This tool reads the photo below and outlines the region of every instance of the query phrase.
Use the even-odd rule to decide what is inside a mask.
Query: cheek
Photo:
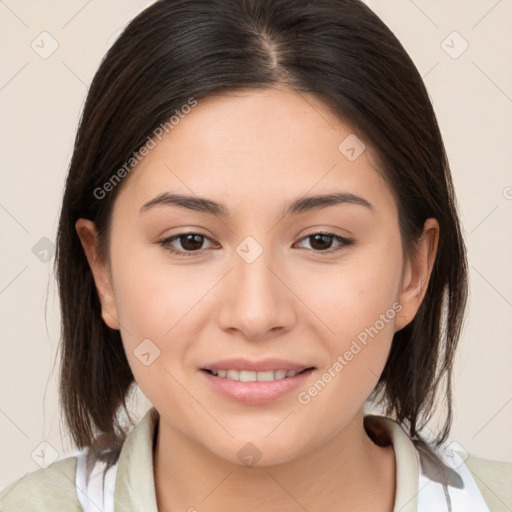
[[[120,238],[116,247],[112,252],[113,265],[115,269],[115,301],[119,318],[125,328],[128,338],[133,334],[159,340],[172,336],[173,332],[189,322],[190,314],[197,305],[200,309],[200,300],[215,281],[215,276],[206,270],[193,265],[172,263],[171,256],[161,247],[139,243],[132,243]]]
[[[150,251],[146,248],[129,247],[118,244],[116,252],[112,251],[115,284],[114,295],[117,313],[121,326],[121,335],[128,360],[136,381],[147,395],[145,387],[146,382],[152,387],[159,386],[154,380],[169,379],[169,375],[165,374],[164,367],[172,370],[173,366],[183,363],[184,355],[194,338],[192,331],[196,331],[201,328],[201,319],[205,316],[203,310],[207,301],[201,301],[215,282],[215,276],[191,270],[191,266],[172,265],[166,262],[164,250],[155,256],[160,250]]]
[[[179,366],[183,363],[185,354],[193,336],[185,330],[197,328],[194,322],[194,314],[198,313],[193,307],[202,294],[200,289],[187,286],[174,276],[161,276],[150,267],[133,273],[127,267],[123,276],[123,263],[118,267],[119,283],[116,293],[116,303],[121,324],[121,335],[126,355],[136,383],[151,403],[160,407],[165,406],[186,416],[186,411],[183,405],[183,390],[179,384],[182,380]]]
[[[386,318],[396,316],[396,307],[392,309],[393,304],[397,303],[401,289],[402,254],[399,238],[391,235],[348,253],[335,265],[326,265],[322,267],[311,267],[311,274],[302,277],[302,296],[307,298],[307,304],[324,322],[328,332],[341,344],[339,348],[349,339],[356,337],[359,333],[372,326],[392,307]],[[393,322],[387,322],[383,327],[379,321],[378,325],[385,335],[393,334]]]
[[[315,284],[315,292],[303,290],[303,296],[308,297],[307,302],[325,326],[323,340],[330,357],[319,373],[318,379],[312,389],[305,390],[302,403],[313,403],[325,414],[332,415],[332,421],[338,421],[336,414],[340,409],[357,411],[374,388],[385,365],[392,341],[396,319],[401,307],[398,301],[401,283],[402,254],[400,240],[391,236],[386,240],[376,243],[347,257],[333,272],[331,268],[315,274],[304,281]]]

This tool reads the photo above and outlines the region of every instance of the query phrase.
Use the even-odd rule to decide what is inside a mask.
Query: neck
[[[327,442],[304,454],[285,463],[266,466],[246,466],[232,463],[217,456],[178,432],[160,417],[154,453],[155,486],[159,512],[168,512],[175,510],[214,512],[229,510],[294,512],[301,509],[313,512],[323,510],[360,512],[358,511],[392,512],[395,493],[395,459],[392,446],[377,446],[365,432],[362,411],[340,432]]]

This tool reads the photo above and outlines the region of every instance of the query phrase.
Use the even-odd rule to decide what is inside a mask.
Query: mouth
[[[296,376],[315,369],[314,367],[308,367],[301,370],[290,370],[280,369],[264,371],[241,370],[231,369],[202,369],[202,371],[219,378],[248,383],[249,382],[269,382],[292,378]]]
[[[316,367],[300,367],[295,364],[295,369],[286,369],[280,368],[273,370],[265,369],[264,371],[244,370],[244,366],[239,366],[243,369],[203,368],[199,373],[202,377],[204,384],[210,389],[231,401],[246,405],[260,405],[272,403],[290,396],[294,390],[307,385],[316,371]]]

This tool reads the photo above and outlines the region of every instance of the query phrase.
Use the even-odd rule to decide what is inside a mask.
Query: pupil
[[[329,249],[332,241],[332,236],[330,235],[318,234],[312,236],[313,240],[311,244],[312,247],[318,249]],[[319,240],[320,242],[320,246],[315,247],[315,245]],[[324,242],[324,244],[321,243]]]
[[[188,234],[190,235],[185,235],[180,238],[182,238],[181,242],[182,246],[184,249],[193,251],[194,250],[200,249],[202,244],[202,237],[201,235],[193,234]],[[185,243],[183,243],[183,238],[185,241]]]

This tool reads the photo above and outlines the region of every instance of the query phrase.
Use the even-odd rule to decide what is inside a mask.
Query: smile
[[[268,382],[293,377],[300,373],[307,370],[307,369],[300,371],[279,369],[277,370],[262,371],[240,370],[230,369],[228,370],[205,370],[208,372],[217,377],[229,379],[234,381],[251,382]]]
[[[198,373],[207,387],[229,400],[248,405],[266,404],[291,395],[298,387],[306,386],[315,373],[315,367],[301,368],[293,369],[283,369],[259,371],[239,369],[208,369],[204,368]]]

